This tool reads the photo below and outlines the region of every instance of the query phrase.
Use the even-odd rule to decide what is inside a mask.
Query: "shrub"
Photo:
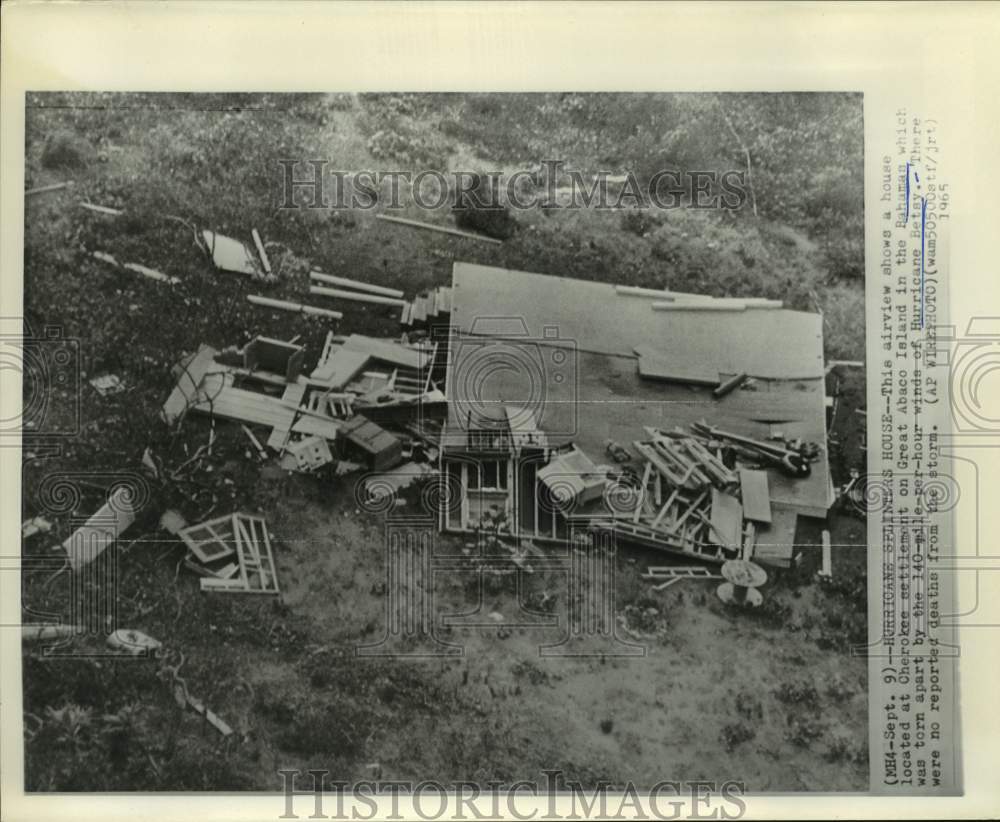
[[[832,762],[840,762],[844,761],[859,765],[866,764],[868,758],[866,746],[857,742],[854,738],[840,732],[832,737],[823,755],[826,760]]]
[[[658,223],[651,214],[648,209],[630,209],[623,212],[621,219],[621,226],[622,230],[641,237],[646,235],[657,227]]]
[[[742,691],[737,695],[736,704],[736,710],[743,718],[748,720],[757,719],[762,719],[763,715],[763,708],[759,699],[751,693],[747,691]]]
[[[506,207],[502,205],[495,199],[491,181],[488,177],[480,175],[476,177],[469,191],[458,194],[453,208],[456,224],[461,228],[479,232],[501,240],[509,239],[517,230],[517,222]]]
[[[823,724],[819,721],[810,717],[801,717],[793,720],[790,724],[790,729],[786,735],[786,739],[798,747],[807,747],[814,741],[824,734],[825,728]]]
[[[79,169],[85,167],[87,163],[87,144],[77,136],[65,131],[58,131],[48,136],[45,141],[41,156],[41,163],[44,168],[51,169]]]
[[[819,694],[811,682],[804,680],[783,682],[774,692],[776,698],[784,704],[796,705],[811,709],[817,708],[819,704]]]
[[[720,734],[720,740],[723,744],[727,752],[732,752],[735,748],[743,743],[753,739],[756,735],[756,730],[744,721],[725,725]]]

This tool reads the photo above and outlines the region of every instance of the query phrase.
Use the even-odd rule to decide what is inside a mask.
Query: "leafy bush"
[[[833,762],[840,762],[845,761],[860,766],[867,766],[868,758],[867,746],[864,739],[858,740],[840,731],[831,737],[826,750],[823,755],[826,760]]]
[[[745,742],[752,740],[756,735],[756,730],[751,726],[745,722],[737,722],[725,725],[720,734],[720,740],[724,746],[727,752],[731,752],[737,747]]]
[[[743,690],[738,693],[736,701],[736,707],[737,713],[745,719],[750,720],[759,720],[763,718],[763,707],[760,701],[755,695],[748,691]]]
[[[783,703],[802,707],[811,710],[818,708],[819,704],[819,695],[815,687],[810,681],[802,680],[785,681],[774,691],[776,698]]]
[[[825,725],[820,721],[810,717],[798,717],[791,721],[789,730],[786,734],[786,739],[798,747],[808,747],[825,732]]]
[[[44,168],[50,169],[77,170],[87,165],[88,146],[82,139],[71,133],[64,131],[58,131],[48,136],[45,141],[41,156],[41,163]]]
[[[506,207],[498,203],[489,178],[484,176],[477,176],[469,190],[458,194],[453,209],[456,224],[461,228],[479,232],[498,239],[505,240],[513,236],[517,229],[517,222]]]

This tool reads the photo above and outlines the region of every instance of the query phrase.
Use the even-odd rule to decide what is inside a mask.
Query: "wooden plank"
[[[412,304],[413,308],[412,313],[412,323],[425,322],[427,314],[426,307],[426,297],[422,295],[418,295],[414,300]]]
[[[661,290],[630,286],[616,285],[614,290],[618,296],[637,297],[648,299],[656,299],[666,302],[692,304],[702,304],[730,300],[737,300],[749,306],[772,307],[778,307],[782,305],[781,301],[759,298],[720,298],[687,292],[670,291],[665,289]]]
[[[272,576],[275,592],[279,591],[273,547],[269,538],[269,532],[266,522],[260,518],[253,518],[257,526],[260,538],[265,550],[265,555],[267,559]]]
[[[634,523],[638,522],[642,512],[647,493],[647,488],[650,476],[653,469],[653,464],[647,461],[640,485],[637,502],[632,518]]]
[[[337,276],[329,275],[319,271],[314,270],[310,272],[310,277],[318,281],[349,288],[368,293],[395,298],[402,298],[405,293],[401,290],[380,286]]]
[[[713,487],[712,494],[711,515],[710,522],[719,540],[719,544],[728,547],[742,547],[742,507],[738,499]]]
[[[359,334],[351,334],[342,344],[344,350],[354,352],[367,354],[374,359],[381,360],[403,368],[418,370],[422,369],[430,365],[432,361],[431,351],[395,342],[366,336]]]
[[[271,275],[272,271],[269,259],[266,253],[262,239],[256,228],[253,228],[251,233],[264,271],[267,275]]]
[[[74,185],[74,181],[66,181],[33,188],[25,191],[25,196],[31,196],[36,194],[60,190]]]
[[[483,235],[442,226],[435,225],[402,218],[392,217],[377,213],[376,218],[383,221],[415,228],[438,232],[494,244],[502,244],[501,240]]]
[[[286,427],[276,427],[272,431],[266,443],[268,447],[278,452],[282,452],[289,437],[290,429]]]
[[[174,389],[162,407],[161,415],[167,423],[172,423],[184,413],[197,397],[202,380],[209,371],[217,365],[214,360],[216,350],[206,345],[201,345],[195,355],[181,362],[178,367],[181,371]]]
[[[237,514],[232,514],[233,528],[237,553],[237,558],[239,566],[239,582],[244,590],[250,590],[246,561],[246,550],[238,527],[237,518]]]
[[[107,502],[96,512],[62,544],[71,569],[75,571],[90,563],[116,542],[117,538],[136,520],[131,504],[132,493],[130,488],[121,485],[109,498]]]
[[[308,386],[303,382],[297,382],[288,384],[281,398],[281,402],[285,405],[291,407],[296,407],[301,404],[302,399]]]
[[[247,300],[253,304],[260,306],[309,315],[327,317],[333,319],[342,319],[343,315],[341,312],[325,308],[316,307],[288,301],[275,299],[259,295],[247,295]]]
[[[692,361],[686,362],[677,358],[671,358],[648,345],[639,345],[633,351],[638,357],[638,374],[645,379],[688,383],[715,388],[719,383],[719,372],[707,361]]]
[[[309,292],[313,294],[352,301],[395,306],[401,307],[405,304],[405,300],[375,295],[330,288],[312,285]]]
[[[742,559],[747,560],[753,559],[756,541],[756,527],[753,521],[748,521],[745,529],[744,536]]]
[[[754,562],[783,567],[788,567],[793,559],[797,514],[793,508],[782,505],[772,505],[772,523],[763,525],[759,528],[754,550]]]
[[[173,285],[182,282],[178,277],[166,275],[158,271],[139,264],[131,263],[124,263],[122,268],[142,275],[150,279],[167,283]]]
[[[735,312],[745,311],[747,307],[745,303],[740,301],[728,303],[723,301],[691,303],[659,301],[650,304],[653,311],[712,311]]]
[[[633,441],[633,446],[638,453],[642,456],[658,470],[662,472],[672,487],[683,485],[683,475],[675,470],[664,461],[656,451],[652,448],[639,441]]]
[[[98,213],[113,216],[119,216],[124,213],[122,210],[99,205],[84,201],[78,203],[79,207]]]
[[[214,386],[206,386],[208,397],[192,406],[192,410],[242,422],[262,425],[270,427],[289,427],[295,411],[284,405],[279,398],[225,385],[214,390]]]
[[[822,542],[822,567],[819,574],[825,577],[832,577],[832,552],[831,535],[829,530],[824,529],[821,536]]]
[[[675,488],[665,503],[664,503],[656,517],[651,524],[651,527],[657,528],[664,517],[677,498],[680,492],[680,488]]]
[[[717,399],[721,399],[739,387],[747,378],[747,374],[743,373],[734,376],[720,383],[718,387],[713,390],[713,397]]]
[[[769,524],[772,520],[767,471],[740,468],[739,473],[743,509],[746,519]]]
[[[701,493],[671,526],[671,531],[676,534],[676,530],[681,527],[691,514],[696,512],[699,506],[707,498],[708,490]]]

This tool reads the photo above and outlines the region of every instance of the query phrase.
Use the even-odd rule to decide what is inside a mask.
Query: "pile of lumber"
[[[450,324],[452,300],[451,287],[440,287],[429,292],[425,292],[420,294],[410,302],[405,303],[402,307],[400,322],[402,326],[417,329],[428,329],[438,326],[447,328]]]
[[[379,305],[404,306],[403,292],[399,290],[367,283],[338,276],[330,275],[318,270],[311,270],[310,275],[310,294],[324,296],[354,302],[361,302]]]
[[[632,446],[656,471],[659,476],[673,487],[696,491],[711,485],[723,489],[732,486],[738,478],[735,472],[725,466],[720,458],[714,454],[699,440],[678,430],[668,433],[649,428],[645,428],[649,439],[645,442],[635,441]]]
[[[766,472],[739,467],[735,470],[724,463],[719,453],[714,453],[706,443],[680,429],[669,432],[646,427],[647,440],[633,442],[633,448],[642,457],[641,474],[632,507],[612,512],[612,519],[598,526],[613,529],[645,544],[720,562],[733,558],[748,559],[753,556],[758,528],[771,522],[770,499]]]

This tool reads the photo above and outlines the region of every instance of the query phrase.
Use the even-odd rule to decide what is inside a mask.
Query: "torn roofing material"
[[[600,354],[634,357],[635,347],[647,346],[666,355],[680,374],[694,374],[709,382],[724,374],[774,379],[816,378],[824,375],[821,315],[781,309],[722,312],[695,308],[679,312],[653,311],[650,300],[617,291],[615,285],[456,262],[453,269],[452,324],[460,332],[480,336],[520,336]]]

